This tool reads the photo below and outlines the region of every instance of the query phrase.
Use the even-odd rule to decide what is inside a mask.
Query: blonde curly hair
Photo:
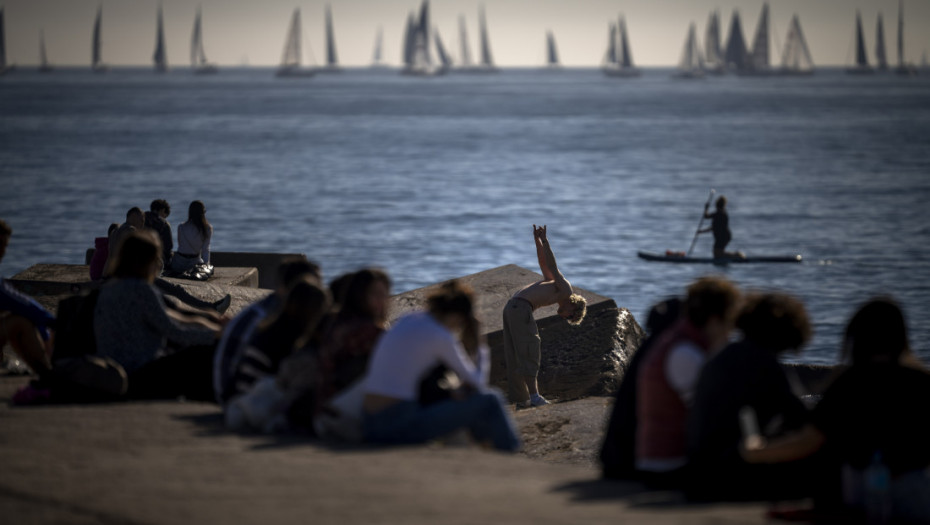
[[[573,316],[566,321],[571,325],[574,326],[580,325],[583,321],[586,314],[586,300],[581,295],[573,293],[568,299],[568,302],[575,308]]]

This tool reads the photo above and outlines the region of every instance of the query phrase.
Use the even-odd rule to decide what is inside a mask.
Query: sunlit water
[[[389,270],[397,292],[511,263],[537,270],[530,225],[545,223],[560,266],[573,284],[613,298],[642,320],[650,305],[707,273],[722,273],[744,287],[787,290],[805,300],[817,331],[801,361],[835,363],[843,325],[859,303],[878,292],[895,296],[906,307],[914,348],[930,362],[930,324],[930,77],[857,77],[826,71],[809,78],[711,78],[701,81],[675,80],[664,70],[648,71],[641,79],[607,79],[595,70],[552,72],[523,70],[491,75],[408,78],[389,72],[354,71],[305,79],[276,79],[270,70],[224,70],[216,76],[193,76],[181,69],[159,77],[146,69],[95,75],[80,69],[44,75],[21,71],[0,79],[0,213],[16,230],[1,271],[8,277],[38,262],[82,263],[84,251],[132,206],[146,207],[156,197],[171,202],[173,227],[184,220],[188,201],[205,200],[217,250],[303,252],[322,264],[328,278],[368,264]],[[804,264],[710,266],[651,263],[636,258],[636,251],[688,250],[710,188],[728,196],[733,240],[730,247],[752,254],[803,254]],[[701,236],[694,253],[710,254],[711,237]]]

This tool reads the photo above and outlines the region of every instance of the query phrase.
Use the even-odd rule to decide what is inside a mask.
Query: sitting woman
[[[863,305],[848,323],[844,338],[843,357],[850,364],[825,391],[812,416],[813,423],[793,434],[767,443],[763,440],[748,441],[741,452],[745,460],[752,463],[780,463],[806,457],[822,449],[834,463],[826,473],[829,484],[821,502],[828,509],[838,501],[855,514],[880,513],[870,518],[916,523],[930,523],[930,447],[930,427],[914,404],[930,398],[930,376],[918,363],[909,349],[904,316],[897,304],[888,298],[875,298]],[[880,502],[882,509],[869,509],[866,485],[870,473],[884,472],[886,498]]]
[[[384,334],[375,348],[363,386],[365,392],[363,430],[365,439],[371,443],[404,444],[421,443],[445,436],[460,429],[467,429],[477,442],[488,442],[497,450],[516,451],[521,445],[499,393],[487,388],[489,360],[487,347],[479,344],[479,326],[473,311],[473,293],[456,281],[450,281],[428,298],[428,311],[408,315],[400,319],[393,328]],[[466,386],[457,396],[424,406],[419,402],[418,393],[422,379],[441,363],[453,371]]]
[[[320,370],[319,401],[324,404],[334,395],[349,386],[364,375],[376,343],[387,328],[387,317],[390,298],[391,281],[387,274],[378,269],[364,269],[355,273],[347,286],[341,307],[323,339],[319,352]]]
[[[172,257],[169,268],[172,273],[178,274],[183,273],[199,265],[210,265],[210,245],[214,229],[205,216],[206,210],[203,202],[198,200],[190,203],[189,207],[188,220],[178,226],[178,249]]]
[[[219,326],[199,316],[188,316],[173,310],[166,309],[162,296],[153,283],[161,267],[161,248],[159,240],[151,231],[136,231],[127,235],[115,256],[112,277],[101,287],[94,314],[94,329],[98,353],[104,357],[110,357],[123,367],[129,376],[129,396],[139,398],[170,398],[180,396],[201,400],[212,400],[211,378],[212,356],[215,342],[220,332]],[[180,350],[168,354],[169,340]]]

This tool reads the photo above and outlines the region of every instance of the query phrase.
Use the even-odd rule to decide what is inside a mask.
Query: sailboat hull
[[[608,77],[625,78],[633,78],[641,76],[641,72],[639,69],[631,68],[619,68],[604,67],[602,70],[603,74]]]
[[[193,69],[194,74],[201,75],[205,75],[214,74],[218,73],[218,67],[214,65],[211,64],[207,65],[199,66]]]

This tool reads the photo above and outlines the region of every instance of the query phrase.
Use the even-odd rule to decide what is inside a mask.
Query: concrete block
[[[545,396],[564,401],[592,395],[610,395],[616,390],[630,356],[639,345],[644,334],[631,313],[626,308],[619,308],[613,300],[584,289],[575,288],[575,292],[585,297],[588,304],[587,316],[581,325],[573,328],[557,315],[557,305],[537,309],[534,315],[542,341],[541,369],[538,378],[541,393]],[[504,357],[502,330],[502,309],[514,293],[525,286],[543,278],[540,274],[515,265],[508,265],[459,278],[474,289],[478,298],[477,316],[480,322],[492,353],[491,383],[506,392],[508,387]],[[393,296],[391,318],[396,318],[408,312],[425,309],[426,299],[441,283]]]
[[[258,287],[265,289],[274,289],[276,285],[277,273],[279,266],[284,260],[294,257],[305,257],[305,254],[289,253],[268,253],[246,252],[211,252],[210,261],[215,268],[226,267],[252,267],[258,270]]]

